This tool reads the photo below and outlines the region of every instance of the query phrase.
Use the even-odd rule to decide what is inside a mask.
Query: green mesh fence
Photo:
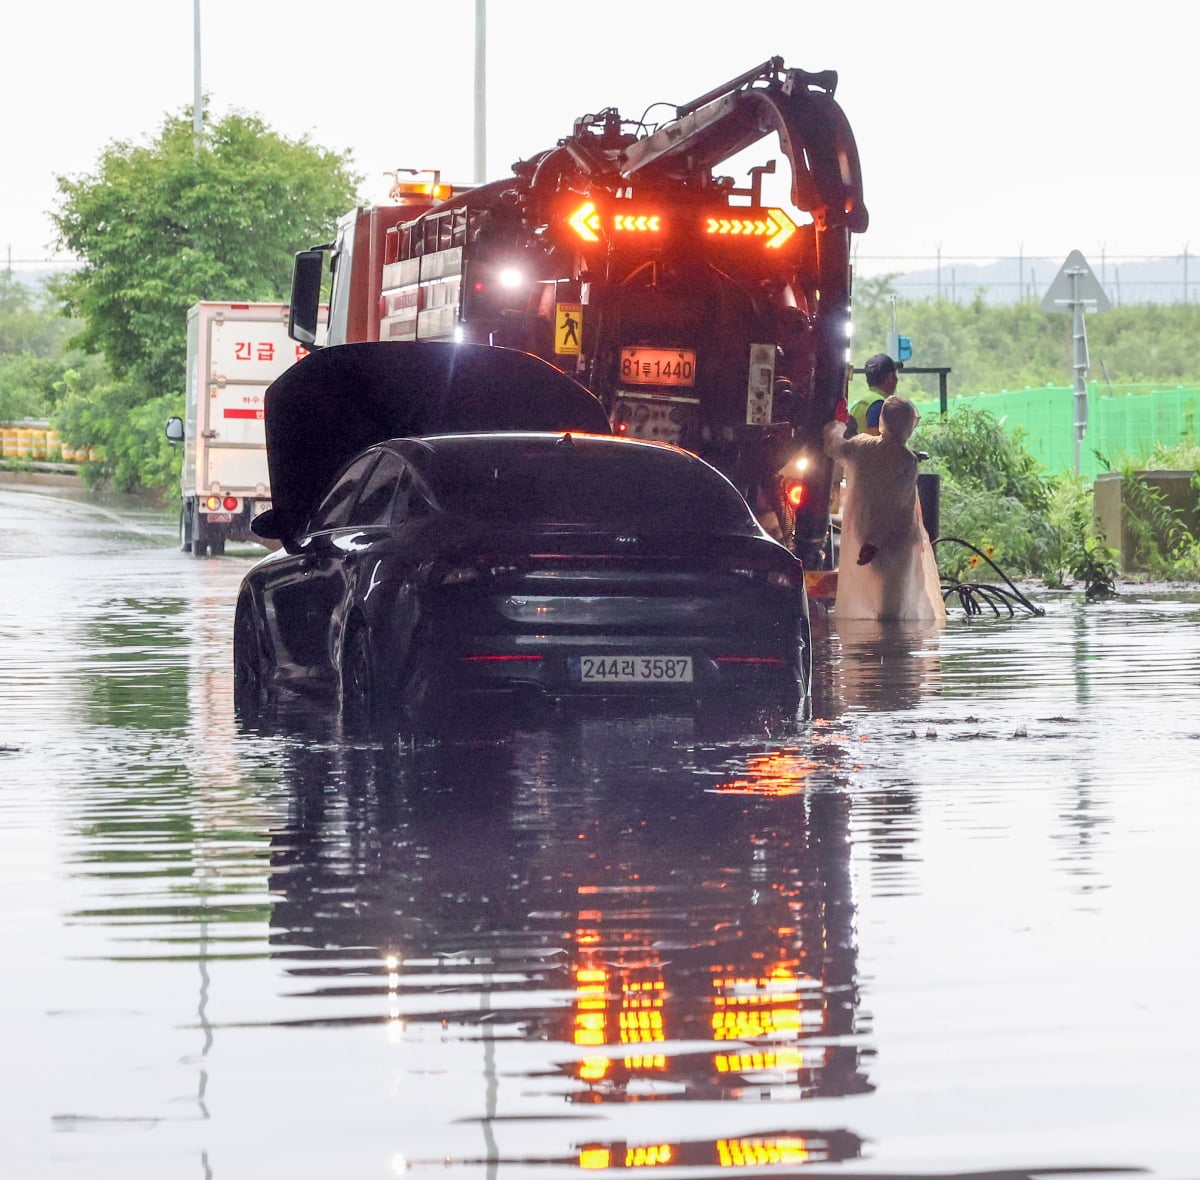
[[[1200,386],[1157,387],[1149,385],[1112,386],[1094,381],[1088,385],[1088,426],[1080,447],[1079,473],[1089,478],[1129,463],[1142,464],[1157,443],[1170,447],[1195,436],[1200,420]],[[949,403],[949,413],[962,406],[987,411],[1008,430],[1024,429],[1023,446],[1052,474],[1075,470],[1073,388],[1065,386],[1048,386],[1041,388],[953,397]],[[936,400],[918,403],[922,416],[933,416],[940,410]]]

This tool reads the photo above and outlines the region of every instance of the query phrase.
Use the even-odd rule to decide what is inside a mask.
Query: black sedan
[[[808,613],[803,567],[794,555],[763,532],[742,497],[719,472],[690,453],[670,446],[587,433],[492,432],[391,439],[363,450],[338,475],[300,533],[246,574],[235,620],[235,672],[240,704],[253,707],[282,687],[338,698],[348,727],[362,729],[396,721],[423,725],[485,695],[660,697],[689,701],[750,690],[802,700],[808,692],[810,668]]]
[[[536,357],[506,348],[438,342],[390,341],[335,346],[310,354],[281,375],[265,394],[265,431],[273,507],[251,524],[258,537],[282,547],[243,579],[235,620],[235,672],[239,708],[252,711],[286,688],[335,697],[353,728],[384,720],[430,721],[472,694],[702,698],[754,686],[805,697],[809,679],[807,599],[800,562],[761,531],[741,497],[718,472],[687,452],[614,438],[601,403],[573,378]]]

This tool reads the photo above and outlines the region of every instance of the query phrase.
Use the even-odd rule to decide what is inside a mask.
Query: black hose
[[[939,537],[932,542],[935,552],[938,545],[944,542],[953,542],[965,547],[989,565],[1004,582],[1005,586],[974,582],[963,582],[956,578],[943,578],[941,586],[944,600],[948,601],[952,596],[956,596],[968,617],[982,614],[985,607],[990,607],[995,616],[999,616],[1002,607],[1006,609],[1009,617],[1015,616],[1014,604],[1036,617],[1044,616],[1045,611],[1032,603],[1013,583],[988,555],[972,544],[956,537]]]

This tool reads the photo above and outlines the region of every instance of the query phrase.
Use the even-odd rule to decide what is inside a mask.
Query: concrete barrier
[[[1094,513],[1106,544],[1118,552],[1122,572],[1133,572],[1143,568],[1134,535],[1129,526],[1130,511],[1127,502],[1128,495],[1122,474],[1107,473],[1097,476],[1093,491]],[[1193,536],[1200,536],[1200,505],[1192,483],[1193,471],[1154,470],[1133,473],[1151,488],[1160,492],[1165,503],[1174,510]],[[1156,539],[1161,546],[1167,539],[1159,535]]]

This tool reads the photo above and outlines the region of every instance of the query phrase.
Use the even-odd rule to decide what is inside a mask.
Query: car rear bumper
[[[487,641],[447,652],[444,666],[448,685],[462,692],[510,691],[533,692],[556,697],[661,697],[685,699],[744,691],[794,691],[803,685],[804,652],[802,645],[790,652],[761,644],[699,644],[674,637],[649,638],[629,639],[608,638],[596,643],[581,642],[578,638],[556,640],[540,639],[536,645],[518,638],[489,637]],[[587,682],[584,671],[594,669],[599,661],[607,665],[614,675]]]

